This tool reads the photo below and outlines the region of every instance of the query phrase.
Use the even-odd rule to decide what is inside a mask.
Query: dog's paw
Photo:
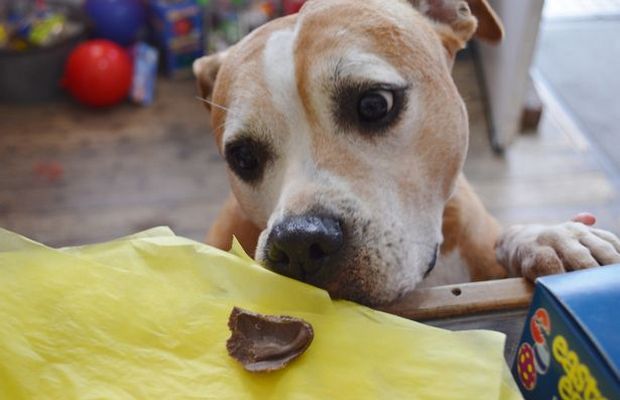
[[[524,225],[510,227],[503,233],[496,245],[496,253],[498,261],[507,268],[513,276],[524,276],[532,281],[541,276],[611,264],[620,263],[620,240],[612,233],[594,228],[581,222],[569,222],[551,226],[533,225]],[[575,221],[583,221],[578,217]]]

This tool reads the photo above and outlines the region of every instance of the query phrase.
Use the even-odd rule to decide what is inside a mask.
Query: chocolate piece
[[[230,315],[228,325],[232,333],[227,342],[227,348],[229,355],[241,363],[248,372],[270,372],[284,368],[293,360],[305,352],[313,340],[314,334],[312,326],[304,320],[287,316],[271,316],[255,313],[235,307]]]

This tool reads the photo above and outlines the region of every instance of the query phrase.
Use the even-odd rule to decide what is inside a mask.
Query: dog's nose
[[[340,224],[335,218],[315,215],[302,215],[298,216],[291,216],[274,226],[267,240],[265,251],[265,258],[269,267],[279,273],[296,279],[305,280],[310,278],[324,268],[328,267],[344,244],[343,232]]]

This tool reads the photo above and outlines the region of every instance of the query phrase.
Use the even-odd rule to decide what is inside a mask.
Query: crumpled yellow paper
[[[105,244],[55,250],[0,229],[0,399],[438,399],[520,399],[503,359],[504,335],[489,331],[450,332],[382,313],[346,301],[332,301],[324,291],[272,273],[255,264],[236,244],[230,254],[175,235],[166,228],[158,228]],[[291,315],[305,319],[314,326],[315,339],[308,351],[284,370],[268,374],[250,374],[227,354],[225,344],[230,334],[226,321],[234,305],[262,313]]]

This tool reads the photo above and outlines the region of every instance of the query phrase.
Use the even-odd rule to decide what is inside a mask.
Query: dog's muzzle
[[[334,218],[315,214],[289,216],[273,227],[267,239],[264,251],[264,259],[268,268],[283,275],[302,281],[313,281],[327,270],[334,268],[344,244],[344,236],[340,222]]]

